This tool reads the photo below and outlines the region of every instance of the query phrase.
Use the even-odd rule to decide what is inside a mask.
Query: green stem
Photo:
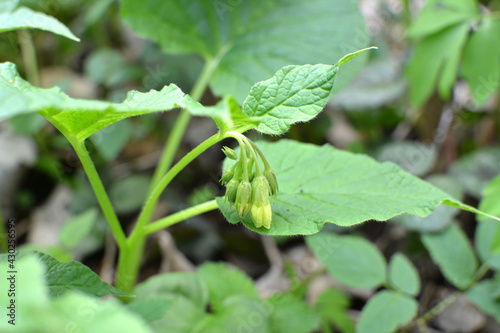
[[[256,149],[259,154],[263,162],[265,167],[269,167],[269,165],[267,161],[262,153],[256,145],[249,139],[237,131],[230,131],[225,134],[225,137],[231,137],[236,139],[239,143],[243,153],[244,146],[246,146],[250,151],[251,152],[256,165],[257,175],[262,175],[261,167],[256,153],[255,151]]]
[[[174,177],[182,170],[193,160],[210,147],[223,139],[217,133],[200,144],[185,156],[169,170],[167,174],[160,180],[148,198],[138,219],[137,223],[127,241],[126,248],[120,252],[120,256],[118,266],[117,282],[116,283],[117,287],[123,291],[130,292],[133,288],[137,279],[141,259],[144,247],[146,234],[144,230],[150,219],[157,202],[161,194]]]
[[[460,292],[455,292],[444,299],[439,303],[424,314],[407,325],[403,327],[400,331],[402,333],[410,331],[414,327],[421,324],[424,324],[431,319],[441,312],[455,301],[460,294]]]
[[[168,227],[192,217],[217,209],[218,207],[216,200],[212,200],[207,202],[188,208],[146,225],[143,229],[143,235],[148,235]]]
[[[183,137],[191,118],[189,110],[183,109],[178,117],[170,134],[159,162],[153,176],[149,191],[151,193],[157,184],[171,166],[181,141],[182,137]],[[199,101],[203,95],[216,68],[219,61],[212,60],[206,62],[198,80],[192,90],[190,95],[194,100]]]
[[[104,214],[107,220],[118,246],[120,250],[124,249],[126,244],[126,237],[104,187],[98,173],[85,145],[84,141],[78,141],[69,139],[69,140],[76,152],[80,160],[89,180]]]
[[[190,121],[191,115],[187,110],[183,110],[177,120],[165,146],[162,156],[156,169],[148,192],[148,198],[138,219],[138,221],[127,241],[126,248],[120,252],[116,285],[120,289],[126,291],[131,291],[136,282],[146,238],[143,229],[149,221],[158,199],[160,195],[173,178],[189,163],[200,154],[211,146],[224,138],[217,134],[206,140],[185,156],[167,172],[172,164],[182,138]],[[198,80],[197,81],[190,94],[193,99],[199,101],[208,86],[209,82],[219,63],[222,58],[231,47],[230,43],[222,48],[215,58],[207,60]]]
[[[19,43],[20,45],[22,58],[26,73],[28,81],[34,85],[39,87],[39,78],[38,67],[35,49],[32,38],[31,33],[27,30],[18,30]]]
[[[169,170],[167,174],[159,181],[148,198],[140,215],[136,226],[134,232],[143,228],[148,223],[155,206],[155,205],[161,194],[174,177],[193,160],[206,150],[223,139],[217,133],[201,143],[187,154]]]

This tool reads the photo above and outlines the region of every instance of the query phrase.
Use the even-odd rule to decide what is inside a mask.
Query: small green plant
[[[200,1],[123,0],[122,17],[138,33],[156,41],[169,53],[197,53],[205,60],[204,68],[189,95],[174,84],[144,93],[131,91],[122,103],[73,99],[56,88],[42,89],[22,78],[13,63],[0,63],[0,120],[22,114],[39,113],[66,137],[80,160],[119,250],[115,288],[103,282],[83,264],[74,261],[60,262],[42,253],[18,255],[23,293],[19,298],[19,326],[28,331],[44,325],[54,331],[62,331],[69,326],[88,329],[90,319],[94,331],[121,330],[133,332],[264,332],[308,332],[332,322],[348,331],[354,329],[345,312],[347,305],[342,294],[332,288],[319,298],[314,309],[304,304],[300,296],[292,291],[261,300],[251,280],[239,271],[217,264],[204,264],[197,273],[160,274],[136,286],[146,240],[149,235],[200,214],[219,209],[230,223],[239,223],[262,235],[311,235],[319,232],[327,222],[342,226],[351,226],[370,220],[386,221],[403,213],[424,217],[443,204],[500,220],[461,202],[438,188],[404,171],[393,163],[379,163],[369,157],[336,149],[328,145],[320,146],[283,139],[276,142],[252,141],[244,134],[251,130],[267,135],[282,135],[294,124],[311,120],[321,112],[337,86],[335,82],[340,67],[353,60],[347,67],[360,68],[358,61],[372,47],[345,45],[353,36],[347,28],[344,43],[327,38],[335,32],[331,19],[338,16],[340,26],[363,25],[355,4],[345,0],[338,3],[353,17],[347,17],[325,0],[321,0],[312,5],[299,1],[255,1],[229,5]],[[181,109],[154,174],[136,223],[129,234],[125,232],[89,152],[86,140],[103,129],[128,118],[156,112],[171,112]],[[308,244],[332,275],[344,283],[363,288],[386,287],[367,303],[358,325],[359,332],[392,332],[401,325],[410,326],[417,310],[416,296],[420,287],[415,269],[404,255],[394,255],[388,267],[380,253],[367,242],[352,236],[322,234],[307,237]],[[236,139],[239,149],[222,148],[226,158],[220,181],[226,186],[225,196],[214,198],[154,220],[153,213],[161,195],[175,177],[206,150],[226,139]],[[465,291],[483,275],[484,269],[477,267],[472,251],[456,227],[449,227],[443,234],[424,236],[423,241],[451,283]],[[192,116],[211,117],[219,130],[173,164],[175,154]],[[460,244],[471,265],[466,278],[459,272],[450,272],[441,256],[442,244]],[[6,7],[0,7],[0,15],[16,23],[2,26],[6,20],[0,20],[0,32],[23,27],[16,1],[10,1]],[[495,229],[485,250],[494,255],[500,253],[500,231]],[[208,86],[221,99],[215,106],[206,106],[199,103]],[[76,39],[55,20],[48,20],[45,29]],[[388,303],[400,315],[380,320],[380,312]],[[116,301],[100,302],[87,294],[96,296],[113,295],[120,298],[126,306]],[[352,258],[360,257],[366,265],[352,266]],[[9,257],[3,255],[0,267],[8,268]],[[1,331],[12,329],[8,323],[0,322]],[[85,316],[74,310],[84,305]],[[440,237],[457,238],[442,243]],[[284,40],[285,45],[277,46],[275,40]],[[2,306],[10,300],[1,295]],[[339,299],[339,304],[328,303],[332,298]],[[327,313],[340,313],[333,320]],[[248,59],[257,50],[260,57]],[[47,324],[44,318],[56,318]],[[380,329],[372,329],[378,320]]]

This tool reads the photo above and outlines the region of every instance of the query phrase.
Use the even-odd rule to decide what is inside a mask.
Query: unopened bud
[[[269,184],[270,191],[271,195],[276,195],[279,190],[276,176],[274,172],[271,168],[266,168],[263,173]]]
[[[223,152],[226,156],[227,157],[234,160],[238,160],[238,157],[235,151],[232,149],[226,146],[225,145],[222,149]]]
[[[230,204],[234,204],[236,199],[238,187],[239,187],[239,181],[233,178],[227,183],[226,188],[225,198],[227,199]]]
[[[250,208],[251,204],[251,199],[252,195],[251,194],[252,190],[251,185],[248,181],[243,181],[239,184],[236,196],[235,205],[236,209],[241,217],[245,216],[248,212]]]
[[[267,202],[269,201],[270,190],[268,181],[267,180],[264,176],[256,176],[252,183],[252,204],[263,205]]]
[[[223,185],[227,184],[233,177],[234,175],[234,167],[227,169],[223,172],[223,173],[220,180],[220,183]]]
[[[271,206],[269,202],[269,200],[266,201],[268,202],[263,205],[253,203],[251,208],[250,210],[250,214],[253,220],[255,227],[259,228],[263,226],[264,228],[269,229],[270,229],[272,218],[272,213]]]

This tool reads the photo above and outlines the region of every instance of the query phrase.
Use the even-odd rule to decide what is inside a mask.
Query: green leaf
[[[338,61],[336,65],[339,67],[349,62],[355,57],[364,52],[373,49],[378,49],[378,47],[372,46],[370,47],[364,48],[348,54],[344,56]]]
[[[20,311],[27,309],[29,304],[33,306],[42,306],[49,301],[49,293],[46,287],[46,283],[43,278],[46,268],[33,253],[21,253],[16,254],[16,259],[13,264],[8,261],[8,254],[0,254],[0,268],[4,276],[0,281],[0,286],[3,290],[8,291],[10,287],[10,283],[8,271],[16,271],[15,277],[16,281],[16,288],[18,291],[23,290],[23,292],[18,292],[16,299]],[[0,303],[4,310],[9,302],[8,292],[0,293]],[[6,324],[6,320],[0,320],[0,326]],[[25,304],[22,303],[23,300],[28,302]],[[1,312],[5,316],[5,312]]]
[[[251,279],[242,272],[234,268],[230,268],[224,264],[207,263],[198,268],[198,275],[208,288],[210,303],[216,311],[222,307],[222,303],[228,298],[235,295],[258,299],[258,293]]]
[[[100,154],[106,161],[110,161],[116,158],[120,153],[125,146],[132,135],[132,125],[130,119],[123,119],[123,120],[113,124],[109,126],[105,129],[95,134],[91,138],[92,142],[97,148]]]
[[[176,272],[172,273],[156,275],[137,286],[134,291],[136,295],[136,302],[151,300],[158,300],[169,301],[170,305],[164,315],[159,319],[150,323],[157,333],[165,332],[166,333],[192,333],[197,324],[202,321],[206,315],[205,309],[208,304],[208,289],[204,282],[196,275],[192,273],[182,272]]]
[[[337,65],[323,65],[287,66],[278,71],[271,79],[257,83],[251,90],[243,105],[243,112],[254,120],[259,120],[257,130],[266,134],[284,134],[293,123],[308,121],[320,113],[328,101],[338,69]]]
[[[371,48],[367,48],[345,56],[335,65],[321,65],[287,66],[281,69],[270,79],[259,82],[253,86],[243,104],[243,112],[254,121],[258,121],[257,131],[267,134],[283,134],[295,123],[308,121],[315,117],[322,111],[330,96],[338,69],[341,65],[346,63],[359,54]]]
[[[31,254],[19,254],[15,263],[17,272],[16,277],[16,316],[15,325],[9,324],[6,318],[0,321],[0,331],[5,333],[12,332],[64,332],[70,330],[74,330],[78,332],[112,332],[135,333],[150,333],[151,331],[140,317],[129,311],[120,303],[114,300],[100,300],[95,297],[71,290],[60,297],[54,299],[50,299],[46,280],[43,275],[45,270],[44,264],[35,255]],[[5,309],[10,300],[6,292],[0,294],[0,305]],[[4,290],[8,290],[10,281],[3,277],[0,281],[0,287]],[[0,270],[4,272],[8,271],[8,262],[0,259]]]
[[[42,331],[55,332],[64,332],[70,327],[78,332],[110,332],[133,333],[152,333],[152,331],[143,319],[139,315],[127,310],[125,306],[117,300],[100,300],[84,295],[72,292],[65,295],[57,299],[52,302],[52,308],[48,315],[42,309],[38,318],[40,325],[36,331],[45,326],[51,327]]]
[[[172,300],[172,302],[165,314],[161,319],[154,321],[150,324],[155,333],[193,333],[198,325],[203,322],[208,315],[206,313],[204,308],[200,308],[199,305],[184,297],[178,296]]]
[[[425,182],[405,172],[390,162],[381,164],[366,156],[354,154],[336,149],[328,145],[318,146],[287,140],[281,140],[275,143],[258,142],[259,147],[277,175],[280,191],[271,204],[273,213],[272,224],[269,230],[255,227],[249,214],[242,219],[234,209],[229,210],[229,204],[224,202],[224,198],[218,198],[217,201],[221,210],[229,222],[234,223],[241,221],[250,229],[263,234],[278,235],[313,234],[320,230],[326,221],[343,226],[349,226],[369,220],[384,221],[403,213],[407,213],[423,217],[429,214],[446,199],[454,201],[449,195]],[[226,160],[225,169],[235,162]]]
[[[67,292],[71,290],[75,291],[79,291],[99,297],[107,295],[122,296],[133,296],[130,294],[119,290],[101,280],[97,274],[88,267],[79,262],[73,260],[66,262],[59,262],[46,254],[37,253],[37,257],[46,265],[47,269],[45,276],[49,290],[49,294],[53,297],[59,297]]]
[[[9,13],[10,13],[18,6],[19,0],[3,0],[0,4],[0,14]]]
[[[228,129],[235,127],[249,125],[255,128],[258,124],[258,121],[252,120],[245,114],[243,112],[237,102],[231,95],[226,96],[214,106],[210,106],[206,107],[202,106],[198,107],[194,106],[189,108],[189,112],[194,115],[211,117],[216,123],[220,131],[221,136],[225,134]]]
[[[130,117],[160,111],[168,111],[177,107],[200,106],[173,84],[166,86],[160,91],[153,90],[147,93],[142,93],[135,91],[129,92],[123,103],[114,103],[92,100],[72,99],[57,88],[45,89],[34,87],[20,77],[14,64],[10,63],[2,63],[0,67],[0,120],[22,113],[38,112],[46,118],[68,138],[72,137],[79,141],[83,141],[89,136],[118,121]]]
[[[320,323],[320,318],[316,312],[302,301],[289,292],[284,294],[276,294],[272,296],[265,301],[266,307],[270,309],[270,332],[275,333],[307,333],[315,331],[318,327]]]
[[[298,0],[263,0],[230,2],[218,0],[212,2],[181,0],[170,1],[148,0],[139,2],[132,0],[122,0],[122,15],[125,21],[139,34],[160,43],[163,50],[168,53],[197,53],[204,57],[207,62],[207,67],[214,72],[209,83],[212,89],[219,96],[232,94],[240,104],[254,83],[270,77],[282,67],[291,64],[313,64],[318,63],[331,64],[332,60],[341,58],[344,54],[365,47],[370,39],[366,33],[364,21],[359,12],[357,3],[347,0],[338,0],[333,3],[328,0],[318,0],[305,2]],[[344,86],[362,66],[366,57],[360,57],[355,63],[344,70],[340,78],[343,83],[336,88]]]
[[[437,84],[440,96],[444,99],[448,98],[455,80],[458,63],[462,48],[466,40],[469,28],[469,24],[466,22],[447,27],[447,28],[437,33],[430,35],[421,41],[416,48],[415,52],[406,69],[405,74],[410,83],[410,100],[413,105],[420,106],[428,99],[433,92]]]
[[[232,332],[259,333],[275,333],[270,329],[269,320],[269,311],[262,300],[258,299],[250,298],[240,295],[226,298],[218,310],[214,314],[206,315],[190,333],[209,333]]]
[[[500,21],[486,18],[481,21],[481,25],[477,30],[473,31],[464,49],[462,65],[462,74],[469,84],[471,94],[475,103],[481,106],[493,94],[498,91],[500,76]]]
[[[500,254],[493,254],[492,247],[493,241],[498,233],[499,222],[491,219],[487,219],[479,222],[476,228],[475,237],[475,245],[478,255],[482,262],[486,263],[489,267],[495,270],[500,270]]]
[[[74,249],[85,237],[89,235],[96,221],[98,214],[98,210],[95,208],[90,208],[84,212],[73,217],[65,223],[61,231],[59,236],[60,240],[62,246],[68,249]]]
[[[466,294],[470,301],[476,305],[480,309],[486,313],[495,317],[500,322],[500,301],[498,298],[498,292],[500,289],[500,280],[497,275],[495,278],[482,281],[473,285],[467,292]]]
[[[482,243],[477,245],[482,247],[483,253],[488,259],[491,265],[495,265],[495,262],[498,261],[498,254],[500,254],[500,230],[498,221],[489,222],[492,220],[485,221],[485,217],[478,217],[482,224],[487,224],[487,226],[478,226],[478,229],[486,230],[491,233],[486,235],[482,238]],[[494,216],[500,216],[500,211],[498,203],[500,200],[500,175],[499,175],[491,181],[483,190],[483,198],[480,203],[479,209]],[[487,243],[489,248],[483,248]],[[495,257],[491,258],[489,257],[493,254]]]
[[[97,49],[90,54],[85,60],[84,68],[85,70],[85,76],[91,81],[97,84],[101,84],[108,88],[117,88],[124,84],[122,82],[129,80],[131,75],[139,69],[128,64],[123,53],[113,49],[101,48],[103,49]]]
[[[420,289],[420,282],[417,270],[407,257],[400,253],[395,253],[391,258],[388,269],[388,279],[389,283],[397,289],[410,295],[415,296],[419,293]]]
[[[28,29],[33,28],[48,31],[63,36],[76,41],[80,41],[66,26],[53,17],[37,12],[25,7],[21,7],[12,12],[0,12],[0,33],[3,32],[21,29]],[[7,3],[7,8],[0,7],[0,9],[11,9],[12,3]]]
[[[384,258],[375,246],[361,237],[353,236],[340,236],[335,234],[319,233],[319,234],[307,237],[306,242],[315,255],[322,263],[331,275],[335,277],[339,282],[353,287],[366,288],[376,288],[385,283],[386,279],[386,263]]]
[[[47,120],[38,114],[35,113],[31,114],[21,114],[14,117],[10,119],[9,123],[16,133],[20,134],[33,136],[39,132],[47,123]]]
[[[471,195],[477,199],[481,199],[484,187],[496,176],[500,173],[500,151],[499,147],[491,147],[489,148],[480,149],[462,157],[453,163],[450,168],[450,174],[458,181],[462,184],[467,193]]]
[[[405,214],[400,215],[392,219],[394,221],[402,224],[406,229],[424,232],[433,232],[442,230],[455,221],[453,218],[458,212],[458,207],[452,207],[445,205],[440,205],[429,215],[423,218],[411,215]],[[463,191],[461,185],[453,178],[445,175],[433,174],[425,180],[449,194],[453,197],[459,199],[463,198]]]
[[[339,290],[332,288],[330,288],[323,291],[319,296],[316,302],[315,307],[322,318],[324,323],[327,325],[333,324],[338,328],[340,332],[349,333],[354,333],[354,326],[352,321],[347,312],[350,302],[349,298]]]
[[[182,272],[176,272],[172,273],[155,275],[137,286],[134,291],[136,295],[136,300],[163,299],[174,300],[181,297],[186,299],[193,303],[197,308],[204,309],[208,303],[208,290],[206,285],[199,277],[199,276],[192,273]]]
[[[478,9],[478,5],[476,0],[463,0],[459,1],[453,0],[429,0],[428,2],[436,7],[436,8],[445,7],[449,8],[453,10],[461,12],[470,13],[471,15],[475,14],[479,14]]]
[[[482,193],[483,197],[480,203],[479,208],[480,210],[492,215],[496,216],[500,216],[500,205],[498,204],[500,201],[500,173],[483,189]]]
[[[109,194],[117,213],[130,213],[140,209],[144,201],[147,196],[150,183],[150,177],[146,175],[135,174],[130,176],[115,183],[111,186]]]
[[[364,307],[358,322],[356,332],[361,333],[392,333],[400,326],[407,323],[417,314],[418,304],[414,298],[401,294],[396,293],[392,291],[383,290],[371,297]]]
[[[424,176],[432,170],[437,160],[437,148],[433,145],[425,145],[427,144],[411,141],[395,141],[386,144],[377,152],[377,160],[381,162],[391,161],[401,167],[404,170],[412,174],[420,177]]]
[[[472,248],[465,234],[457,225],[453,224],[443,231],[436,233],[430,233],[422,234],[422,241],[429,252],[434,262],[438,264],[443,274],[452,284],[461,289],[465,288],[472,280],[477,270],[478,264]]]
[[[468,21],[478,14],[476,7],[474,11],[458,11],[454,8],[446,7],[441,4],[437,5],[429,1],[417,18],[411,25],[407,32],[408,37],[413,38],[417,38],[436,33],[443,30],[448,27]]]
[[[131,311],[138,314],[148,323],[161,319],[165,314],[167,310],[171,304],[171,300],[159,299],[150,299],[146,300],[135,301],[131,303],[127,304],[127,308]]]

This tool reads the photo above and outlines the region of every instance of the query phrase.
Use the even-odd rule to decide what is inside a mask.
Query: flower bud
[[[222,149],[223,152],[226,156],[227,157],[234,160],[238,160],[238,157],[235,151],[232,149],[226,146],[225,145]]]
[[[263,205],[253,203],[251,208],[250,210],[250,214],[253,220],[255,227],[259,228],[263,226],[264,228],[269,229],[270,229],[272,218],[272,213],[271,206],[269,202],[269,200],[266,201],[268,202]]]
[[[232,167],[230,168],[225,170],[222,175],[220,181],[221,184],[223,185],[227,184],[233,177],[234,175],[234,167]]]
[[[269,201],[270,189],[269,184],[267,180],[264,176],[256,176],[252,183],[252,204],[260,205],[264,205],[265,203]]]
[[[270,192],[271,195],[276,195],[279,190],[276,176],[274,172],[271,168],[266,168],[263,173],[269,184]]]
[[[234,178],[228,182],[226,186],[226,190],[225,197],[231,205],[234,204],[236,199],[238,187],[239,187],[239,181],[238,181]]]
[[[251,185],[248,181],[242,181],[239,185],[237,190],[235,204],[236,209],[238,212],[240,216],[245,216],[248,212],[250,208],[252,195],[251,194],[252,190]]]

